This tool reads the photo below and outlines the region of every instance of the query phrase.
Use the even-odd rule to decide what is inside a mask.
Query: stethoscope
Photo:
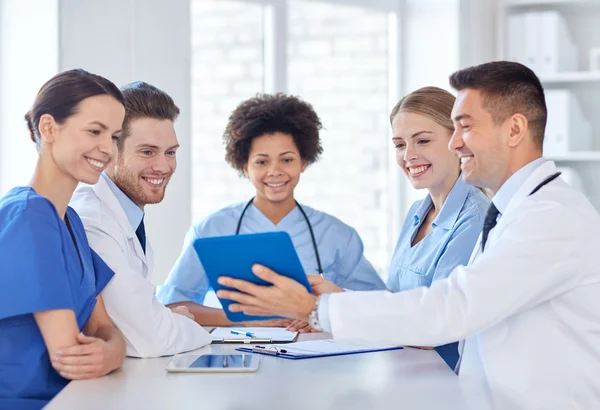
[[[540,183],[532,190],[528,196],[530,196],[534,194],[540,190],[542,188],[560,176],[562,172],[555,172],[557,173],[551,175],[545,179]],[[480,255],[481,251],[481,246],[477,245],[477,251],[471,262],[475,260],[474,259]]]
[[[295,201],[296,205],[302,214],[308,226],[316,258],[318,266],[318,272],[321,277],[323,277],[323,271],[316,241],[311,223],[305,212],[299,203]],[[237,226],[235,235],[239,234],[243,218],[247,210],[252,203],[255,198],[254,196],[245,206],[239,218]]]

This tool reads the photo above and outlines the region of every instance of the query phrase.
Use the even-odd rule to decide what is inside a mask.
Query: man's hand
[[[86,336],[81,333],[76,337],[79,344],[57,350],[55,354],[51,359],[53,366],[62,377],[72,380],[90,379],[99,377],[105,375],[118,366],[115,364],[122,360],[111,344],[99,338]]]
[[[221,277],[217,280],[221,285],[240,290],[238,291],[219,290],[216,295],[220,298],[232,300],[238,303],[229,305],[229,310],[233,312],[243,312],[248,315],[265,316],[282,316],[307,321],[309,315],[316,303],[316,296],[308,292],[304,286],[289,278],[280,275],[261,265],[254,265],[252,271],[256,276],[273,285],[274,286],[261,286],[249,282],[228,277]]]
[[[317,274],[311,274],[307,276],[310,284],[313,291],[317,296],[323,294],[335,293],[340,292],[344,292],[345,290],[339,287],[333,283],[323,278]]]
[[[188,307],[184,306],[177,306],[171,309],[173,312],[179,314],[188,318],[192,320],[195,320],[195,318],[193,314],[189,311]]]

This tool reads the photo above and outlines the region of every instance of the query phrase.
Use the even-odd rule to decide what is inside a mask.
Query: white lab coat
[[[116,274],[102,293],[108,314],[117,328],[121,330],[127,342],[126,355],[136,357],[156,357],[175,354],[204,346],[211,342],[210,335],[198,324],[184,316],[174,313],[155,298],[155,286],[150,282],[153,268],[153,250],[147,239],[145,255],[125,212],[103,177],[95,186],[81,184],[75,192],[70,205],[77,211],[84,225],[90,245]]]
[[[468,386],[479,382],[490,395],[496,408],[536,410],[547,409],[599,409],[600,402],[600,216],[584,196],[570,187],[559,177],[532,195],[528,194],[542,181],[557,171],[553,162],[546,162],[535,170],[514,195],[497,225],[491,232],[483,254],[476,255],[468,267],[458,266],[447,279],[434,282],[430,288],[422,287],[411,291],[393,294],[388,292],[358,292],[331,295],[329,301],[329,318],[334,337],[338,339],[375,344],[422,345],[439,345],[466,338],[459,375]]]

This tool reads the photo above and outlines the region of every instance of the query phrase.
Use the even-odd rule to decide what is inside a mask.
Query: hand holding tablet
[[[308,292],[312,293],[310,285],[299,258],[289,235],[284,232],[271,232],[267,233],[248,234],[197,239],[194,243],[194,247],[202,264],[211,285],[215,291],[223,289],[228,290],[235,290],[218,284],[218,277],[226,276],[247,281],[256,284],[266,286],[271,285],[252,274],[252,265],[259,264],[265,266],[304,285]],[[227,316],[233,322],[238,322],[254,320],[264,320],[276,318],[276,316],[250,316],[240,312],[230,312],[228,308],[230,304],[235,303],[230,300],[220,299]]]

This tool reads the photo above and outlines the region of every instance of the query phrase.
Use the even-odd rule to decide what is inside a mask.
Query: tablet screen
[[[250,368],[251,362],[249,355],[242,354],[228,355],[214,355],[210,354],[200,356],[193,362],[190,364],[189,368]]]

